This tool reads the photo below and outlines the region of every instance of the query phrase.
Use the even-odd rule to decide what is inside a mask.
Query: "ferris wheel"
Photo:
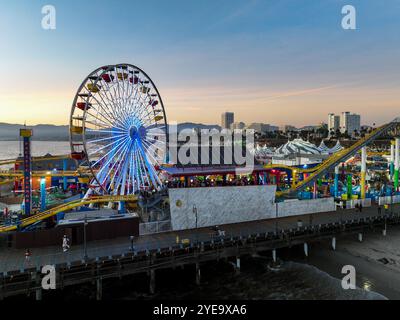
[[[167,152],[168,132],[165,112],[161,97],[154,83],[142,69],[129,64],[120,64],[101,67],[94,71],[83,81],[76,94],[72,107],[70,119],[70,133],[71,157],[88,166],[93,177],[90,183],[90,192],[114,195],[127,195],[134,194],[142,190],[159,190],[163,184],[160,178],[159,168],[165,161]]]

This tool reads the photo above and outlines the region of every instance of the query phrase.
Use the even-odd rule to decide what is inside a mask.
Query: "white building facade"
[[[328,115],[328,131],[331,132],[331,131],[335,132],[338,130],[340,130],[340,116],[336,115],[332,113]]]
[[[342,133],[343,133],[347,132],[350,136],[354,135],[355,132],[360,132],[361,128],[361,116],[357,114],[352,114],[349,112],[342,112],[340,122],[340,129]]]

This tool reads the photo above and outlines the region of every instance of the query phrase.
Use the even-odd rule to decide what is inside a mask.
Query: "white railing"
[[[395,195],[397,196],[393,196],[393,203],[400,203],[400,195]]]
[[[172,227],[171,226],[171,222],[172,221],[169,220],[165,221],[161,221],[145,223],[140,223],[139,226],[139,235],[153,234],[156,233],[171,231]]]
[[[392,198],[391,196],[386,196],[384,197],[379,197],[379,198],[378,202],[380,206],[388,204],[391,204]]]
[[[379,197],[379,204],[380,206],[384,205],[388,205],[393,204],[400,203],[400,195],[395,195],[397,196],[391,196]]]
[[[346,209],[355,209],[356,207],[356,205],[362,205],[362,207],[371,207],[372,203],[370,198],[366,198],[368,199],[356,199],[348,201],[346,201]]]

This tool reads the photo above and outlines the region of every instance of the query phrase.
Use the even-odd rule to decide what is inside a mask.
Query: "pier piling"
[[[3,292],[4,286],[4,278],[0,276],[0,301],[4,300],[4,290]]]
[[[308,245],[307,243],[304,243],[304,253],[307,258],[309,254]]]
[[[151,294],[155,294],[156,283],[155,274],[155,270],[151,269],[153,270],[150,270],[150,292]]]
[[[98,278],[96,281],[96,300],[98,300],[98,301],[102,300],[102,292],[103,294],[102,285],[102,278]]]
[[[196,285],[200,285],[201,281],[201,272],[200,268],[199,263],[196,263]]]
[[[36,289],[35,294],[35,298],[37,301],[41,301],[42,299],[42,289],[40,288],[41,289]]]
[[[31,274],[32,280],[34,280],[36,288],[35,291],[35,300],[39,301],[42,300],[42,291],[41,280],[40,273],[39,272],[35,272]]]
[[[273,251],[272,249],[272,254],[273,262],[276,263],[277,259],[276,250],[275,248]]]
[[[336,248],[336,237],[333,237],[332,240],[331,246],[332,244],[332,248],[335,252]]]

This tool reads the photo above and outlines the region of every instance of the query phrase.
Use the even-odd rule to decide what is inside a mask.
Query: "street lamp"
[[[195,226],[197,230],[198,224],[198,215],[197,208],[194,204],[193,208],[193,212],[195,215]]]
[[[393,206],[394,202],[393,204],[393,198],[395,194],[394,190],[392,191],[391,200],[391,215],[393,218]]]
[[[131,244],[131,251],[134,252],[134,236],[130,236]]]
[[[198,235],[197,231],[198,225],[198,213],[197,208],[194,204],[193,207],[193,212],[195,216],[195,224],[196,232],[195,230],[196,234],[196,243],[198,243]]]
[[[84,225],[84,259],[86,260],[88,259],[87,250],[87,242],[86,227],[88,224],[87,219],[87,215],[85,212]]]

